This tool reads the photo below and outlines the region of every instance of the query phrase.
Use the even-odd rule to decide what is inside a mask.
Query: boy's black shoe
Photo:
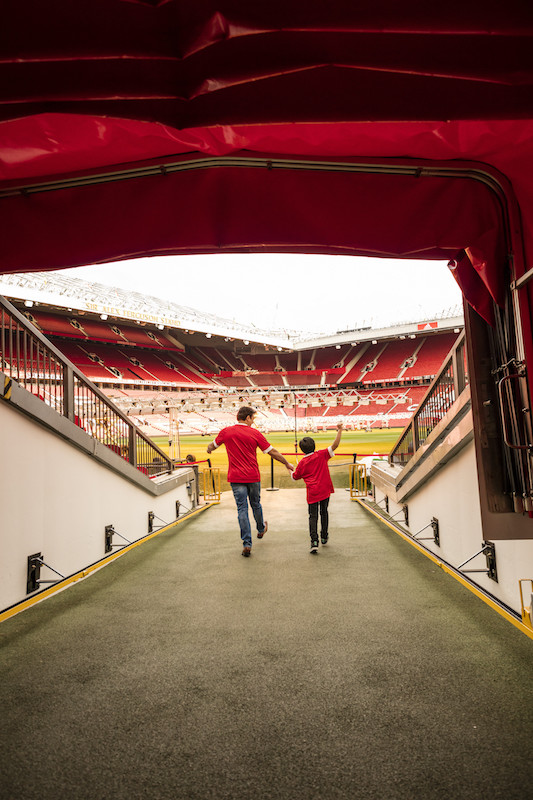
[[[251,549],[252,548],[245,546],[242,551],[242,556],[247,557],[249,557],[251,554]]]
[[[322,545],[326,545],[328,542],[328,537],[327,534],[324,538],[324,536],[321,537],[321,541]]]
[[[318,544],[318,539],[311,541],[311,547],[310,552],[311,554],[315,554],[318,552],[319,542]]]

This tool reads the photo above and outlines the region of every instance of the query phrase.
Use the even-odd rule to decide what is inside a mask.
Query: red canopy
[[[266,249],[456,259],[456,277],[473,305],[490,320],[491,297],[502,303],[510,241],[506,237],[502,191],[521,213],[527,257],[533,255],[533,8],[519,1],[434,4],[417,2],[366,4],[347,2],[213,2],[209,0],[85,0],[27,4],[8,0],[3,5],[4,40],[0,56],[0,221],[2,237],[0,271],[43,270],[148,254],[234,251]],[[524,270],[519,256],[517,276]]]

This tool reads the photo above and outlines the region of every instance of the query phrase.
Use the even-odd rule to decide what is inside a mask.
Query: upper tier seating
[[[175,351],[158,354],[139,348],[123,348],[91,341],[77,342],[50,337],[56,347],[92,380],[100,381],[117,379],[134,380],[145,382],[172,382],[181,385],[213,385],[209,379],[196,373],[187,366],[181,353]],[[176,369],[168,366],[165,361],[175,365]]]
[[[256,370],[267,372],[276,372],[276,355],[269,353],[257,354],[252,355],[248,354],[242,355],[249,368]]]
[[[457,334],[451,333],[445,333],[434,336],[430,336],[424,337],[422,346],[418,351],[415,363],[402,374],[402,379],[405,380],[415,377],[434,376],[440,369],[446,356],[451,349],[457,338]]]
[[[67,316],[57,315],[32,309],[24,314],[47,335],[65,336],[71,338],[114,343],[135,344],[147,348],[176,350],[176,345],[159,330],[114,322],[102,321],[91,319],[79,314],[74,313]]]
[[[364,380],[367,375],[371,375],[370,372],[363,372],[366,366],[373,362],[384,348],[384,342],[379,342],[375,345],[371,344],[367,345],[363,345],[365,348],[357,362],[351,367],[347,373],[339,377],[339,383],[342,379],[342,383],[351,383]],[[348,363],[352,359],[347,359]]]
[[[172,383],[178,386],[257,388],[277,388],[330,386],[361,382],[371,384],[422,379],[426,382],[435,375],[456,339],[454,333],[422,332],[414,338],[383,340],[374,345],[370,342],[321,347],[292,353],[271,350],[238,356],[232,349],[235,343],[220,343],[216,348],[208,339],[205,346],[188,347],[184,352],[162,332],[139,325],[110,322],[89,317],[78,312],[62,315],[33,308],[25,312],[87,376],[100,382],[151,382]],[[177,332],[177,340],[188,339]],[[373,368],[365,372],[365,367],[371,364]],[[413,363],[404,366],[410,358]]]
[[[380,354],[375,368],[363,377],[363,382],[375,382],[397,378],[401,370],[402,365],[408,357],[412,356],[417,346],[415,341],[408,339],[404,340],[395,340],[388,342],[385,348]]]
[[[92,348],[82,349],[77,343],[63,339],[57,339],[54,337],[49,337],[53,344],[85,375],[91,380],[96,381],[108,381],[113,379],[113,373],[108,370],[103,362],[95,361],[90,358],[87,351],[92,352]]]
[[[352,356],[356,349],[349,345],[342,345],[339,350],[334,346],[317,348],[316,350],[308,350],[302,351],[301,358],[302,369],[305,369],[312,364],[316,370],[327,370],[332,368],[341,361],[346,356],[344,363],[346,363]]]

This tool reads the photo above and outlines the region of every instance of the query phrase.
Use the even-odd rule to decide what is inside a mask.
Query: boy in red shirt
[[[252,427],[256,413],[253,408],[244,406],[237,412],[237,424],[222,429],[213,441],[207,447],[208,454],[221,445],[225,445],[229,463],[227,479],[231,486],[237,506],[238,519],[243,547],[242,556],[250,557],[252,542],[248,510],[248,503],[250,503],[257,528],[257,537],[261,539],[267,530],[268,524],[264,521],[260,497],[260,473],[257,460],[256,449],[260,448],[263,452],[283,464],[290,471],[295,468],[277,450],[272,447],[261,432]]]
[[[309,529],[311,541],[311,553],[316,555],[318,548],[318,534],[317,527],[319,510],[321,522],[321,541],[324,546],[328,541],[328,528],[329,518],[328,513],[329,497],[334,491],[327,461],[332,457],[340,442],[344,423],[339,422],[337,426],[337,435],[332,445],[325,449],[315,452],[315,442],[311,437],[305,436],[299,443],[300,448],[305,455],[292,473],[292,479],[297,480],[302,478],[306,484],[309,519]]]

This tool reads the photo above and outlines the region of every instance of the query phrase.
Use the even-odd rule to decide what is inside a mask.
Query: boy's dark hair
[[[237,421],[245,421],[248,416],[252,416],[256,414],[256,410],[250,407],[244,406],[239,409],[237,416]]]
[[[300,440],[299,445],[300,448],[304,454],[308,454],[315,451],[315,440],[311,437],[305,436]]]

